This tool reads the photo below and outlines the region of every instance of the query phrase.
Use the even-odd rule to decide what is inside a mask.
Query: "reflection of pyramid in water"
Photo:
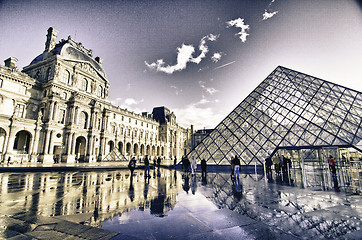
[[[263,163],[266,157],[270,156],[279,148],[286,148],[290,147],[294,149],[303,148],[336,146],[341,147],[353,147],[361,151],[359,144],[362,138],[362,93],[301,73],[279,66],[220,123],[188,156],[199,161],[204,158],[209,164],[228,165],[231,158],[237,155],[241,159],[241,163],[246,165]]]

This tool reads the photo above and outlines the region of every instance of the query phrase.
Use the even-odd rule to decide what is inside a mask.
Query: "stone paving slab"
[[[31,240],[35,239],[46,240],[53,240],[57,239],[66,240],[82,240],[86,239],[91,240],[108,240],[119,235],[119,233],[83,225],[52,217],[40,216],[33,216],[25,214],[19,214],[15,216],[0,216],[0,239],[7,239],[16,240],[20,239]]]

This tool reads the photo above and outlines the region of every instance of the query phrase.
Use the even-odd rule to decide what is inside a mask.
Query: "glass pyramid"
[[[230,113],[208,136],[189,153],[188,158],[205,159],[210,165],[229,165],[232,157],[238,156],[242,165],[264,164],[265,158],[272,155],[279,149],[296,149],[326,147],[351,147],[361,152],[362,146],[362,93],[339,85],[279,66]]]

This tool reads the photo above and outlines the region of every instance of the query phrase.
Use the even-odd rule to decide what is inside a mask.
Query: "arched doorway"
[[[145,155],[145,151],[144,146],[145,145],[141,144],[140,149],[140,155],[143,156]]]
[[[131,145],[132,144],[128,143],[126,145],[126,152],[127,156],[130,156],[132,154],[131,151]]]
[[[107,150],[108,152],[106,153],[109,153],[113,150],[114,146],[114,142],[111,140],[110,140],[107,145]]]
[[[155,146],[152,146],[152,156],[155,156],[156,152],[155,151]]]
[[[134,144],[133,153],[134,155],[138,156],[138,144]]]
[[[6,131],[2,128],[0,128],[0,161],[4,160],[3,159],[3,155],[5,151],[5,147]]]
[[[85,137],[82,136],[78,136],[76,140],[75,152],[77,161],[82,162],[86,161],[85,160],[86,143],[86,141]]]
[[[14,142],[13,150],[16,150],[18,154],[29,154],[29,147],[30,143],[31,135],[28,131],[22,130],[16,134]]]
[[[157,146],[157,156],[160,156],[160,148],[161,147]]]
[[[146,155],[150,156],[150,147],[148,144],[146,147]]]
[[[123,146],[123,142],[118,142],[118,149],[122,155],[123,154],[124,154]]]

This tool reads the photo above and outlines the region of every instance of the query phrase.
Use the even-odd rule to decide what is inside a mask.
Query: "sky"
[[[52,27],[59,31],[57,42],[70,36],[76,41],[93,50],[93,57],[100,56],[103,60],[103,67],[110,82],[109,100],[115,105],[137,113],[152,112],[153,107],[165,106],[176,114],[177,121],[182,127],[189,128],[191,124],[197,129],[214,128],[255,88],[278,66],[283,66],[362,92],[362,1],[340,0],[208,0],[106,0],[102,1],[86,0],[75,1],[67,0],[60,1],[44,0],[0,0],[0,56],[1,62],[11,56],[18,59],[17,66],[20,70],[29,64],[38,55],[43,52],[48,28]]]

